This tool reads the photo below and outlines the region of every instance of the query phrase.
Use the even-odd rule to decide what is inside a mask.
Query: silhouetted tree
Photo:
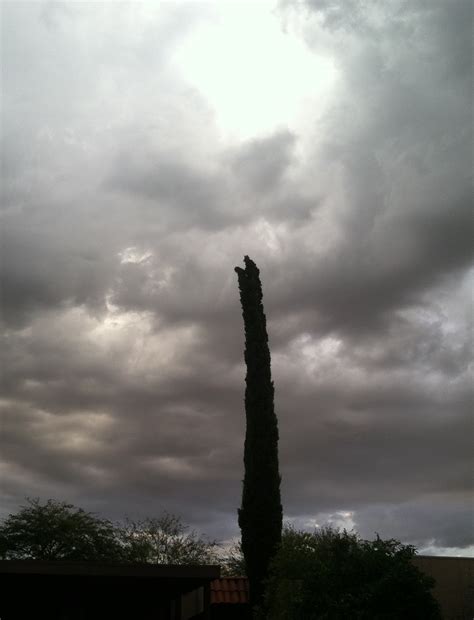
[[[281,540],[282,520],[282,513],[278,456],[278,431],[277,420],[274,409],[274,388],[271,376],[271,363],[266,326],[266,319],[262,303],[262,288],[257,265],[246,255],[244,258],[245,268],[236,267],[245,328],[245,360],[247,368],[245,397],[246,431],[244,454],[245,474],[243,484],[242,504],[238,514],[242,538],[242,548],[249,580],[251,605],[258,605],[262,598],[264,581],[267,576],[269,564]]]
[[[5,559],[75,560],[115,561],[123,559],[122,548],[117,539],[115,527],[109,520],[103,519],[70,504],[49,499],[42,505],[39,499],[28,499],[28,505],[22,507],[17,514],[10,514],[0,525],[0,558]]]
[[[117,532],[123,545],[125,561],[133,563],[178,564],[219,564],[219,558],[217,554],[218,543],[203,537],[193,530],[189,531],[189,529],[178,516],[165,512],[158,517],[145,519],[137,521],[129,520]]]
[[[265,595],[265,615],[273,620],[344,620],[348,618],[360,620],[391,620],[408,619],[440,620],[440,609],[430,590],[434,587],[434,579],[421,572],[412,562],[416,548],[393,539],[383,541],[378,535],[374,541],[363,540],[356,533],[336,530],[328,527],[310,532],[296,530],[285,526],[280,547],[271,564]]]
[[[246,576],[246,571],[245,560],[243,556],[241,540],[238,540],[228,547],[225,553],[221,554],[220,564],[221,566],[221,574],[227,576],[233,577],[242,576]]]
[[[0,522],[0,559],[19,559],[97,561],[133,563],[178,564],[218,564],[220,560],[217,543],[201,536],[182,522],[181,517],[165,512],[157,517],[151,517],[136,521],[128,519],[123,523],[114,523],[67,503],[49,499],[44,504],[38,499],[27,499],[28,505],[21,507],[18,513],[9,515]]]

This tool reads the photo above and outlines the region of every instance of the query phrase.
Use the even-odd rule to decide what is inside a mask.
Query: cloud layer
[[[259,14],[262,46],[281,36],[289,45],[287,73],[304,72],[293,88],[308,84],[294,113],[243,137],[221,126],[227,110],[216,108],[182,51],[190,41],[217,63],[214,33],[225,32],[233,15],[217,5],[93,4],[29,3],[3,5],[4,43],[1,250],[2,367],[1,488],[5,510],[14,510],[26,495],[64,498],[113,517],[151,515],[166,508],[218,539],[237,535],[236,510],[240,502],[244,424],[243,330],[234,267],[248,253],[261,268],[275,379],[285,514],[301,525],[327,520],[356,526],[367,537],[376,532],[435,549],[472,547],[471,364],[472,218],[472,5],[466,0],[447,3],[395,2],[383,6],[322,0],[304,4],[284,2]],[[265,73],[249,92],[249,76],[234,72],[231,90],[245,101],[265,102]],[[242,3],[235,29],[243,41],[251,10]],[[255,64],[274,70],[264,54]],[[235,57],[235,48],[221,49],[223,58]]]

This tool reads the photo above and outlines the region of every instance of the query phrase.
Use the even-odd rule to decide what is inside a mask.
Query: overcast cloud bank
[[[356,528],[365,536],[392,536],[434,552],[469,553],[473,550],[472,505],[472,78],[471,1],[367,3],[320,1],[259,6],[252,26],[252,6],[134,3],[2,3],[3,65],[1,255],[2,365],[1,486],[3,511],[15,510],[26,495],[65,499],[112,517],[152,515],[166,508],[215,538],[237,536],[236,510],[240,502],[244,427],[243,329],[234,267],[248,253],[261,268],[279,420],[283,501],[286,517],[307,528],[325,521]],[[296,98],[285,100],[285,76],[301,75],[291,86]],[[266,70],[275,102],[278,118],[266,91]],[[274,43],[281,83],[268,51]],[[266,104],[259,131],[252,120]],[[229,83],[231,98],[218,86]]]

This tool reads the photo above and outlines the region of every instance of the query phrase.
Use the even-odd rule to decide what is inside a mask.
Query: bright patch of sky
[[[282,127],[299,128],[310,115],[314,120],[315,110],[323,110],[336,78],[336,71],[331,58],[320,56],[310,52],[304,42],[283,29],[280,16],[276,13],[272,2],[262,1],[253,3],[227,2],[218,5],[213,20],[201,22],[189,36],[178,47],[174,55],[174,63],[184,79],[189,82],[202,94],[213,109],[218,126],[224,139],[241,140],[268,133]]]
[[[420,555],[432,555],[436,556],[457,557],[474,557],[474,545],[469,545],[471,546],[461,548],[457,547],[442,547],[431,545],[418,549],[417,552]]]

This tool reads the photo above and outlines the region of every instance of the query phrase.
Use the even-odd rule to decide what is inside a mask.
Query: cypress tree
[[[245,471],[243,485],[242,504],[238,513],[242,539],[242,547],[250,588],[250,601],[253,607],[262,601],[264,580],[267,576],[269,564],[281,540],[282,522],[282,512],[278,455],[278,427],[274,407],[274,387],[271,377],[271,363],[266,326],[266,319],[262,303],[262,289],[258,267],[249,257],[244,256],[245,269],[236,266],[245,330],[245,360],[247,369],[245,397],[246,431],[244,454]]]

